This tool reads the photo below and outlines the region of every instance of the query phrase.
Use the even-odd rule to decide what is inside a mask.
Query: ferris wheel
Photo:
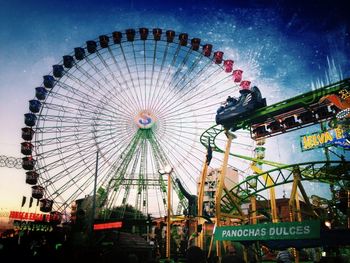
[[[187,204],[176,183],[178,178],[186,190],[195,194],[199,176],[208,150],[201,144],[199,139],[202,133],[215,122],[216,111],[226,98],[235,94],[243,85],[246,89],[251,84],[244,77],[243,71],[230,59],[224,59],[223,51],[214,51],[212,44],[202,44],[200,38],[191,38],[185,33],[179,34],[172,30],[139,28],[113,32],[88,41],[81,47],[76,47],[71,54],[63,56],[63,60],[54,66],[51,73],[43,77],[42,86],[35,88],[35,98],[29,101],[29,112],[24,115],[26,127],[22,128],[22,139],[23,167],[26,171],[26,182],[32,186],[32,196],[40,200],[42,212],[63,211],[76,200],[93,194],[95,176],[97,180],[97,197],[99,207],[110,207],[131,205],[140,211],[157,216],[164,216],[166,210],[167,176],[159,172],[165,165],[169,165],[174,169],[170,175],[172,183],[173,207],[179,207],[176,213]],[[237,132],[232,146],[237,153],[248,155],[252,154],[253,146],[248,132]],[[243,172],[250,165],[246,160],[241,160],[228,164],[236,169]],[[210,167],[219,168],[221,164],[221,156],[214,155]],[[217,139],[220,144],[225,142],[225,137]]]

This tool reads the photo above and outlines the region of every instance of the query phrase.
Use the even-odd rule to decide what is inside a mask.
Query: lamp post
[[[173,169],[170,165],[166,165],[164,168],[159,170],[159,173],[162,175],[167,174],[168,178],[168,187],[167,192],[168,190],[167,197],[167,220],[166,247],[166,256],[169,260],[170,258],[170,245],[171,229],[170,224],[171,226],[170,210],[171,212],[171,174],[173,171]]]

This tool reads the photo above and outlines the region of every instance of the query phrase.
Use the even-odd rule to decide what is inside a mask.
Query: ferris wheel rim
[[[196,51],[197,53],[201,53],[201,56],[204,57],[205,55],[199,51],[197,51],[201,48],[203,49],[205,45],[202,45],[198,43],[198,39],[193,37],[192,42],[190,47],[187,43],[188,39],[188,34],[187,36],[186,43],[187,44],[183,45],[184,38],[186,33],[182,33],[178,35],[180,37],[178,41],[173,40],[174,43],[177,44],[177,48],[184,49],[186,49],[186,53]],[[56,132],[56,135],[59,136],[61,135],[63,140],[68,136],[67,134],[64,138],[62,135],[62,130],[56,131],[58,130],[54,131],[55,127],[47,127],[47,128],[44,126],[47,121],[47,123],[51,121],[51,119],[55,119],[55,116],[50,116],[46,114],[42,111],[47,110],[48,110],[48,108],[42,107],[39,112],[37,116],[46,116],[48,117],[38,120],[37,124],[33,126],[40,134],[40,129],[46,129],[51,132]],[[95,56],[94,58],[98,57],[98,53],[100,50],[104,50],[109,49],[109,46],[105,47],[98,46],[94,47],[96,48],[95,52],[93,52],[84,57],[85,62],[83,62],[89,64],[88,60],[90,59],[89,57],[93,58],[93,56]],[[57,82],[53,87],[49,88],[45,86],[45,76],[43,85],[48,90],[48,94],[47,96],[43,102],[44,104],[49,105],[50,101],[46,101],[50,98],[52,99],[52,94],[57,95],[54,90],[55,86],[56,88]],[[128,44],[133,45],[134,41],[139,41],[144,42],[150,39],[146,38],[148,39],[141,39],[141,35],[139,35],[139,39],[135,38],[135,39],[131,41],[127,38],[126,40],[125,38],[120,41],[120,43],[114,43],[114,45],[118,45]],[[207,56],[208,65],[210,63],[215,63],[219,71],[225,71],[225,66],[220,65],[226,60],[221,59],[221,63],[216,63],[215,60],[214,55],[213,57]],[[95,42],[95,44],[100,40],[101,42],[101,36],[113,37],[113,35],[115,32],[119,32],[121,31],[116,31],[112,33],[106,35],[102,35],[94,40],[90,41],[92,40],[87,41],[87,46],[84,46],[83,50],[88,50],[88,45],[94,42]],[[104,98],[105,100],[98,102],[102,105],[100,109],[94,112],[89,112],[89,114],[97,115],[99,114],[99,110],[105,110],[107,106],[104,105],[105,101],[109,98],[106,94]],[[168,107],[166,113],[169,114],[173,114],[180,108],[176,108],[172,107]],[[169,43],[168,41],[163,39],[158,39],[160,40],[154,40],[155,43]],[[36,154],[39,156],[43,154],[39,151],[40,146],[35,146]],[[50,179],[49,175],[47,178],[49,178],[44,182],[50,186],[54,184],[54,183],[49,180]],[[43,160],[40,160],[43,162],[42,167],[46,167],[49,165],[53,165],[50,163],[46,163],[44,158]],[[51,107],[56,108],[54,107],[59,108],[64,106],[52,104]],[[99,142],[95,141],[96,147],[97,150],[103,152],[99,149],[98,144],[98,143]],[[157,105],[158,109],[162,107],[164,103],[164,102],[161,103]],[[74,134],[76,135],[74,136],[80,136],[85,135],[78,132]],[[193,49],[194,44],[198,45],[199,46],[197,50]],[[64,64],[64,60],[62,60],[59,64],[53,65],[55,66]],[[67,114],[64,111],[63,116],[57,116],[57,118],[65,118],[64,114]],[[137,114],[143,114],[147,110],[142,110]],[[209,84],[207,87],[207,92],[209,92],[211,86]],[[84,101],[88,104],[92,104],[93,103],[89,100]],[[174,73],[178,76],[180,71],[178,69],[178,71]],[[72,56],[77,54],[73,52],[69,56],[74,57]],[[63,82],[63,85],[58,88],[66,88]],[[172,52],[176,52],[177,49],[174,47],[172,47],[174,51]],[[91,160],[93,155],[91,152],[91,156],[90,154],[89,157]],[[54,77],[55,81],[61,78]],[[41,120],[43,126],[39,127],[40,123]],[[48,76],[52,76],[51,74],[49,75],[45,75],[47,80]],[[74,127],[68,127],[67,125],[68,129],[74,129]],[[83,150],[85,151],[87,149],[79,148],[79,150]],[[65,167],[65,169],[74,169],[69,167]],[[68,68],[67,73],[68,71],[68,74],[71,69],[72,68]],[[83,64],[79,66],[83,68],[85,64]],[[194,102],[190,102],[188,103],[194,105]],[[108,104],[108,107],[114,108]],[[131,29],[128,29],[124,31],[126,32]],[[79,80],[75,80],[73,81],[79,82]],[[131,77],[132,75],[133,74],[129,72]],[[84,75],[84,72],[82,71],[82,75]],[[130,87],[130,92],[132,89],[132,87]],[[57,193],[58,189],[54,191]],[[85,94],[81,94],[81,95],[86,96]],[[136,57],[135,59],[135,65],[136,63]],[[62,165],[66,165],[63,162]],[[175,32],[175,31],[170,30],[170,31]],[[188,83],[191,81],[189,79]],[[214,73],[212,72],[213,75],[215,72],[214,70]],[[62,98],[64,97],[61,94]],[[191,113],[191,110],[188,111]],[[93,54],[97,53],[97,55]],[[145,78],[145,82],[146,84],[146,80]],[[81,102],[77,102],[75,103],[79,103]],[[134,134],[136,133],[134,130]],[[185,54],[184,57],[186,58]],[[170,92],[168,95],[171,94]],[[138,69],[135,70],[138,71]],[[175,88],[172,89],[175,90]],[[35,136],[37,136],[36,133]],[[204,52],[206,51],[201,51]],[[135,57],[135,52],[134,55]],[[66,57],[68,56],[63,56]],[[176,120],[175,118],[174,121]],[[98,137],[97,135],[96,138]]]

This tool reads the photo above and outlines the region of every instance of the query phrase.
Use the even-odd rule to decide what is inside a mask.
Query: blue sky
[[[349,20],[346,15],[345,1],[242,1],[174,1],[170,3],[163,1],[102,1],[7,1],[0,4],[0,122],[3,126],[0,130],[0,155],[20,157],[20,130],[23,126],[23,114],[27,112],[28,101],[34,97],[34,88],[41,84],[43,75],[49,74],[52,65],[57,63],[75,47],[83,45],[85,41],[113,31],[140,27],[172,29],[178,32],[187,32],[190,36],[201,38],[204,42],[212,43],[217,50],[223,50],[226,56],[234,58],[236,62],[249,68],[252,79],[261,89],[269,104],[288,98],[311,89],[313,83],[320,81],[327,82],[325,74],[330,73],[331,81],[350,76],[350,51]],[[0,167],[0,208],[6,208],[18,205],[23,195],[30,195],[29,186],[24,184],[24,171]],[[320,155],[321,151],[301,154],[296,143],[293,149],[284,152],[283,145],[279,150],[280,162],[289,162],[292,157],[298,159],[313,158]],[[289,141],[299,137],[295,134],[290,137],[283,136],[278,143],[288,145]],[[271,149],[277,146],[276,140],[271,143]]]

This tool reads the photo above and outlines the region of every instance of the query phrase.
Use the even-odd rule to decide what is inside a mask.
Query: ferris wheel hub
[[[144,110],[140,112],[139,112],[134,119],[135,122],[137,126],[141,129],[151,129],[154,125],[155,124],[157,119],[153,113],[148,110]]]

